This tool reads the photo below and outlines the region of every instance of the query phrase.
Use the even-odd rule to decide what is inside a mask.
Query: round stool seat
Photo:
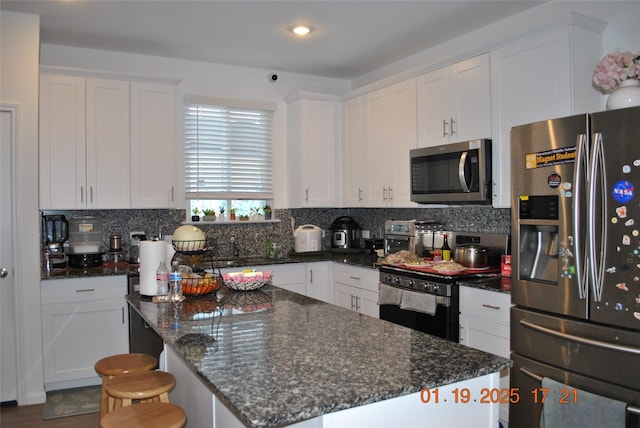
[[[100,428],[120,428],[124,427],[129,428],[183,428],[186,424],[186,415],[182,408],[176,405],[169,403],[164,403],[155,402],[139,404],[119,409],[106,415],[100,420]]]
[[[157,359],[150,355],[138,353],[132,353],[128,354],[119,354],[103,358],[96,363],[94,368],[97,373],[102,376],[115,376],[127,373],[139,371],[146,371],[154,369],[157,364]]]
[[[113,377],[105,381],[104,386],[108,399],[107,414],[121,407],[130,406],[134,400],[143,402],[150,401],[169,402],[169,397],[168,393],[175,387],[176,382],[175,378],[172,374],[161,371],[145,371],[139,372],[129,373]]]

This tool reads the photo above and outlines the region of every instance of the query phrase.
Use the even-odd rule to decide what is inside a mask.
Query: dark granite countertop
[[[228,267],[237,267],[257,265],[266,265],[330,261],[334,261],[364,267],[373,268],[378,259],[376,255],[362,252],[316,252],[306,255],[303,253],[297,255],[293,254],[283,258],[274,259],[270,258],[255,256],[241,257],[233,260],[233,265],[227,265],[225,261],[215,261],[206,264],[207,267],[212,266],[223,268]],[[82,269],[78,268],[55,269],[48,272],[44,270],[41,271],[41,280],[65,278],[81,278],[118,275],[139,274],[139,265],[131,265],[125,262],[116,264],[106,263],[99,267]]]
[[[483,289],[498,292],[511,294],[511,277],[505,277],[499,274],[496,275],[478,278],[472,278],[462,279],[458,282],[459,285]]]
[[[224,288],[216,295],[189,298],[180,304],[155,304],[137,294],[127,296],[127,300],[176,352],[213,393],[246,425],[254,427],[268,427],[285,425],[333,412],[400,396],[497,372],[512,365],[509,360],[278,288],[269,286],[255,292],[233,292]]]

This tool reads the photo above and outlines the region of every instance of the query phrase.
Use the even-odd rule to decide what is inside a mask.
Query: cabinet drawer
[[[496,292],[468,287],[460,286],[460,312],[466,315],[470,315],[508,324],[509,323],[511,299],[509,294]]]
[[[378,293],[379,272],[375,269],[362,268],[354,266],[337,263],[335,263],[333,269],[333,281]]]
[[[114,299],[123,298],[127,293],[127,276],[109,276],[107,277],[97,277],[77,279],[58,279],[41,281],[41,294],[42,304],[63,303],[67,303],[107,299]]]

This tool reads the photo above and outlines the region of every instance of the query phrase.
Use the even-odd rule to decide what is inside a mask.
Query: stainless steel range
[[[492,277],[500,272],[499,263],[500,255],[508,251],[508,235],[500,234],[473,234],[449,232],[454,238],[451,243],[458,244],[471,242],[489,246],[491,250],[490,265],[488,269],[470,270],[457,273],[443,274],[427,271],[418,267],[400,267],[388,265],[380,265],[379,287],[380,291],[379,303],[380,318],[398,324],[455,342],[459,341],[459,280],[471,278]]]

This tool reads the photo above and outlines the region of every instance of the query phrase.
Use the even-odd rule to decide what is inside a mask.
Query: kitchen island
[[[136,294],[127,296],[128,303],[161,335],[165,343],[164,363],[167,371],[174,373],[178,382],[171,399],[187,411],[190,426],[261,427],[284,426],[394,426],[471,426],[492,428],[498,425],[498,373],[512,364],[509,360],[428,335],[271,286],[252,292],[233,292],[224,288],[216,295],[190,298],[179,304],[156,304]]]

